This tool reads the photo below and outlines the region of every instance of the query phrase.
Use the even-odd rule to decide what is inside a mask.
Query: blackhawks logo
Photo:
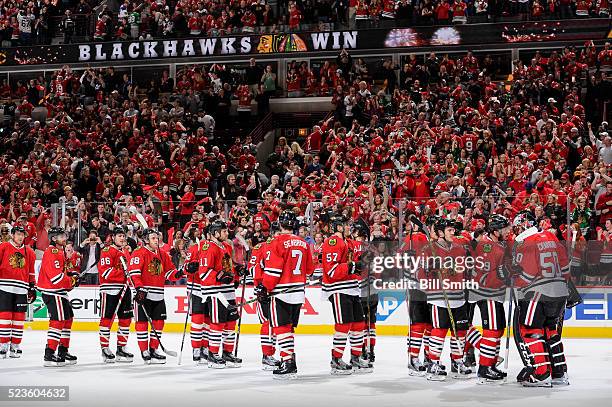
[[[158,276],[162,274],[162,265],[160,260],[156,258],[155,258],[149,263],[148,267],[148,271],[151,275]]]
[[[202,248],[202,250],[208,250],[210,246],[208,243],[203,243]]]
[[[485,244],[483,247],[483,251],[486,253],[490,253],[492,250],[492,245],[490,244]]]
[[[222,260],[222,265],[223,269],[227,272],[232,272],[232,260],[230,256],[226,253],[225,253]]]
[[[24,268],[25,264],[25,259],[24,255],[19,252],[15,252],[14,254],[9,257],[9,265],[13,268],[20,269]]]
[[[333,238],[328,241],[328,242],[330,246],[335,246],[337,244],[337,240],[334,238]]]

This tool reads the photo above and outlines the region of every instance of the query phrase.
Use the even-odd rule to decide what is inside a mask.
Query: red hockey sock
[[[204,320],[204,314],[192,314],[191,317],[190,335],[191,341],[192,349],[199,349],[202,345],[203,324]]]
[[[59,344],[61,337],[62,333],[62,329],[64,325],[64,321],[50,321],[47,336],[47,346],[51,349],[55,351]]]
[[[12,318],[13,312],[0,312],[0,344],[5,343],[9,343],[11,339],[12,325]]]
[[[141,352],[149,349],[149,334],[148,330],[149,330],[148,322],[144,321],[145,322],[139,321],[135,323],[135,328],[137,336],[138,345]]]
[[[350,324],[349,340],[351,349],[351,354],[358,356],[362,354],[364,341],[365,329],[366,325],[363,321],[361,322],[355,322]]]
[[[543,329],[521,327],[520,330],[521,336],[524,340],[529,350],[533,357],[533,366],[536,374],[543,374],[550,370],[550,364],[548,354],[545,348],[544,333]]]
[[[260,332],[260,337],[261,347],[263,355],[268,356],[273,356],[275,352],[274,340],[273,339],[272,330],[270,326],[270,322],[267,320],[261,325]]]
[[[484,329],[479,349],[480,351],[480,365],[485,366],[494,366],[497,360],[497,355],[498,357],[500,339],[503,334],[503,331],[491,330]]]
[[[12,320],[11,343],[16,344],[16,345],[21,343],[23,336],[24,325],[25,319],[25,312],[14,312],[13,315]]]
[[[221,345],[222,335],[223,330],[225,323],[210,323],[209,341],[209,345],[208,347],[210,352],[214,354],[218,354]]]
[[[376,344],[376,326],[375,322],[371,322],[368,327],[366,333],[366,335],[364,338],[365,343],[367,344],[368,339],[368,335],[367,334],[369,334],[369,341],[370,349],[374,348]]]
[[[426,324],[426,326],[425,330],[423,334],[423,343],[425,355],[428,355],[429,353],[430,340],[431,332],[433,328],[432,324]]]
[[[333,341],[332,356],[334,357],[341,358],[343,355],[351,325],[349,322],[345,324],[335,324],[335,332],[333,337]]]
[[[63,327],[61,333],[61,339],[60,341],[61,345],[65,347],[65,348],[69,348],[70,344],[71,329],[72,325],[73,319],[69,319],[69,320],[64,321]]]
[[[428,354],[429,358],[433,361],[439,361],[444,347],[445,339],[448,329],[438,328],[432,328],[431,333],[429,339],[429,350]]]
[[[232,353],[234,350],[236,335],[235,329],[236,325],[236,321],[232,321],[226,323],[222,333],[223,349],[224,351]]]
[[[409,330],[409,334],[407,338],[407,346],[408,352],[411,357],[419,357],[421,347],[423,342],[423,338],[427,325],[428,324],[422,323],[416,323],[410,325]]]
[[[202,333],[201,346],[205,348],[209,348],[209,342],[210,328],[211,320],[210,316],[204,314]]]
[[[463,358],[465,346],[465,341],[466,331],[462,330],[456,332],[456,338],[453,334],[450,341],[451,349],[451,359],[456,360]]]
[[[280,352],[280,356],[283,361],[288,360],[292,358],[294,353],[294,335],[293,330],[291,325],[285,325],[280,327],[274,327],[273,331],[276,336]]]
[[[123,319],[119,319],[118,324],[117,341],[117,345],[122,347],[127,345],[128,340],[130,332],[130,326],[132,321],[131,318],[127,318]]]
[[[110,336],[110,332],[112,323],[112,320],[108,318],[103,318],[100,320],[99,327],[99,338],[100,344],[102,348],[106,348],[109,347]]]
[[[472,347],[477,348],[475,349],[480,349],[480,346],[481,340],[483,336],[474,326],[470,325],[469,329],[468,329],[466,337],[465,352],[466,352]]]
[[[156,337],[154,333],[151,334],[150,344],[150,348],[155,349],[159,348],[159,342],[161,339],[163,329],[164,325],[164,320],[153,320],[152,322],[154,327],[157,332],[158,336],[157,335]]]

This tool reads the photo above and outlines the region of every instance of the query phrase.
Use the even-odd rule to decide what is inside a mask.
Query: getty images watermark
[[[407,253],[397,253],[393,255],[378,255],[373,257],[370,263],[370,269],[375,276],[373,283],[374,288],[382,290],[398,290],[413,289],[433,291],[440,290],[473,290],[479,288],[479,283],[471,277],[474,270],[487,270],[488,262],[481,256],[414,256]],[[378,277],[391,270],[396,270],[402,272],[402,278],[397,281],[383,281],[383,277]],[[462,275],[463,279],[457,279],[456,275]]]

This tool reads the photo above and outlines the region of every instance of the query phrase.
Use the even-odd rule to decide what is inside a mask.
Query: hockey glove
[[[27,302],[28,304],[32,304],[36,299],[37,295],[36,294],[35,284],[33,282],[29,284],[29,286],[27,294]]]
[[[136,294],[134,299],[138,304],[142,304],[145,300],[147,296],[147,290],[142,287],[138,287],[136,290]]]
[[[248,276],[249,272],[247,267],[243,265],[237,264],[235,266],[236,273],[241,277],[245,277]]]
[[[69,272],[68,275],[72,288],[78,287],[80,283],[80,277],[79,273],[73,272]]]
[[[254,292],[258,301],[262,304],[266,304],[270,301],[270,297],[266,288],[263,284],[264,283],[260,283],[259,285],[255,287]]]
[[[231,284],[234,280],[234,275],[231,273],[224,270],[222,270],[217,273],[216,280],[221,283],[224,284]]]
[[[185,271],[189,274],[193,274],[197,272],[199,268],[199,263],[197,262],[191,262],[186,264]]]
[[[361,270],[360,265],[358,262],[349,262],[348,265],[348,274],[351,275],[355,275],[360,274]]]
[[[408,249],[410,250],[406,250],[406,252],[405,252],[407,256],[411,257],[415,257],[416,255],[416,251],[412,249]]]
[[[500,280],[505,282],[509,281],[510,277],[510,271],[507,266],[502,264],[497,267],[497,275],[499,279]]]

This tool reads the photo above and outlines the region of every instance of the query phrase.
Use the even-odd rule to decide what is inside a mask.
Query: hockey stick
[[[408,321],[409,322],[408,327],[408,351],[409,363],[411,360],[410,353],[412,345],[412,321],[410,317],[410,291],[409,287],[406,291],[406,302]],[[413,228],[411,223],[410,227],[409,238],[409,247],[410,253],[412,253],[413,247],[412,237],[413,233]],[[412,219],[409,217],[409,222]],[[419,351],[420,353],[420,348]]]
[[[234,357],[237,357],[239,341],[240,337],[242,319],[243,311],[243,307],[240,307],[239,316],[237,326],[236,338],[234,348]],[[245,293],[246,283],[246,279],[247,275],[246,272],[242,279],[241,286],[242,284],[241,295],[241,301],[243,301]]]
[[[161,337],[155,328],[153,322],[145,308],[142,304],[137,305],[141,308],[149,324],[154,335],[158,341],[161,348],[163,352],[169,356],[173,357],[177,357],[177,352],[170,350],[166,349],[161,341]],[[127,265],[124,258],[121,256],[121,261],[125,271],[126,271],[126,275],[133,287],[135,287],[134,281],[127,270]]]
[[[193,281],[192,284],[189,288],[188,291],[188,302],[183,332],[182,336],[181,345],[178,358],[178,365],[180,366],[181,364],[184,345],[186,334],[187,325],[191,308],[192,298],[192,294],[193,288],[195,284]]]
[[[514,286],[513,288],[511,277],[508,282],[510,290],[509,302],[508,315],[508,319],[506,337],[506,344],[504,365],[504,369],[507,370],[509,365],[510,336],[511,325],[513,322],[513,307],[515,299]],[[520,242],[514,241],[512,245],[512,262],[515,266],[517,264],[516,260],[517,256],[517,248]],[[518,303],[517,305],[516,312],[518,312]]]
[[[440,281],[441,286],[446,309],[449,316],[450,323],[451,327],[451,333],[453,336],[461,353],[461,357],[464,358],[464,350],[462,346],[457,333],[455,320],[450,305],[450,301],[442,280],[442,275],[441,271],[437,271],[438,279],[439,283]],[[437,254],[434,246],[429,232],[420,221],[416,216],[412,215],[408,218],[413,221],[422,232],[427,236],[428,240],[428,246],[432,252],[433,256],[437,256]]]

